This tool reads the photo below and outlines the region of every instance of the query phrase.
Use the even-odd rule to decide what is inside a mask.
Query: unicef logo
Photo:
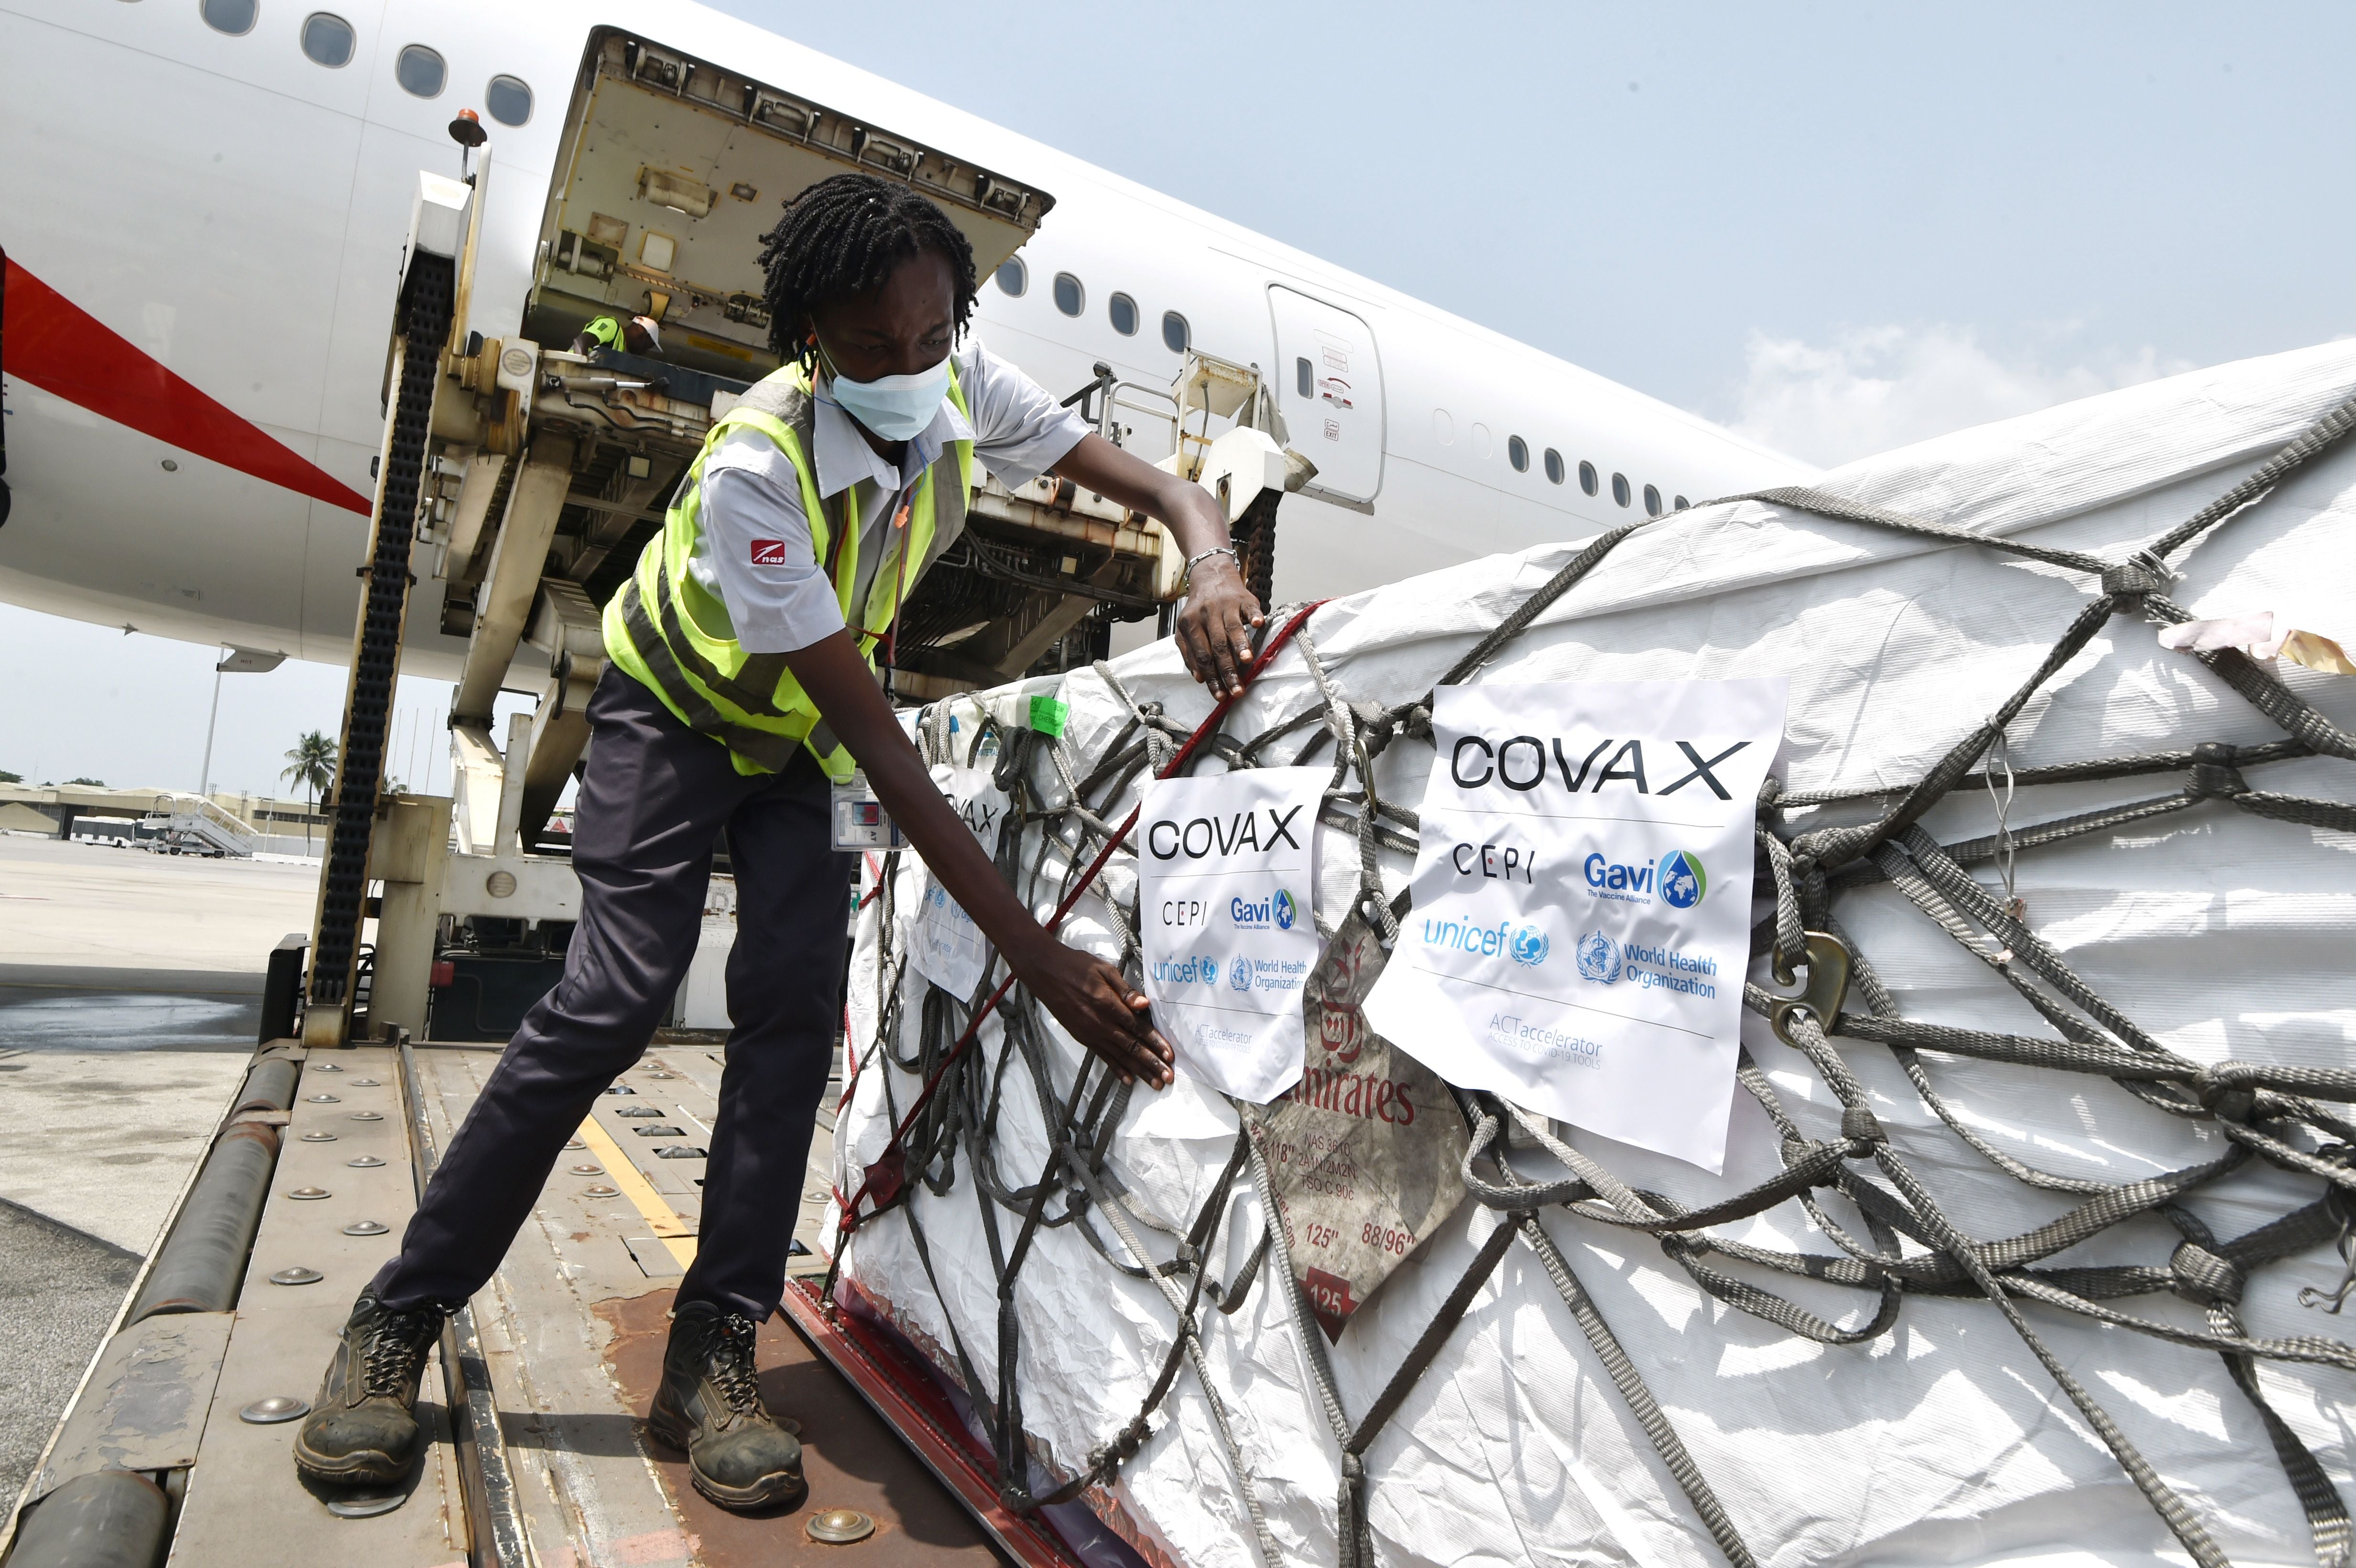
[[[1677,909],[1690,909],[1699,902],[1706,893],[1706,874],[1698,858],[1682,849],[1665,855],[1658,864],[1657,883],[1663,901]]]
[[[1297,917],[1297,909],[1289,893],[1280,888],[1273,895],[1273,917],[1279,929],[1288,931],[1291,929]]]
[[[1622,957],[1620,948],[1607,934],[1599,930],[1580,938],[1575,950],[1578,967],[1582,977],[1592,982],[1609,984],[1616,981],[1622,971]]]
[[[1251,989],[1252,975],[1249,961],[1242,956],[1237,956],[1231,961],[1228,976],[1230,987],[1237,992],[1248,992]]]
[[[1199,955],[1194,961],[1197,967],[1197,976],[1205,986],[1216,987],[1218,980],[1219,964],[1215,956],[1208,954]]]
[[[1523,925],[1510,938],[1510,953],[1515,962],[1524,966],[1534,967],[1545,962],[1550,948],[1550,942],[1546,933],[1535,925]]]

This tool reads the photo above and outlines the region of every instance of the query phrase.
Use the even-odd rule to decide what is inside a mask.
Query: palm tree
[[[311,838],[309,816],[315,812],[316,797],[333,784],[337,759],[338,744],[317,731],[303,733],[296,746],[284,754],[290,765],[282,772],[282,778],[302,785],[306,793],[305,840],[307,852]]]

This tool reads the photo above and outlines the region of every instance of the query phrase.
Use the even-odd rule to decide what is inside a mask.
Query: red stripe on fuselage
[[[73,404],[231,469],[366,517],[372,503],[167,368],[10,260],[5,261],[5,322],[0,322],[1,369]]]

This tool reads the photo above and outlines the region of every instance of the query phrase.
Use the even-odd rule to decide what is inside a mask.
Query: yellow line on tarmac
[[[683,1270],[691,1264],[697,1253],[696,1230],[674,1211],[602,1126],[591,1115],[580,1126],[580,1137],[597,1157],[616,1187],[648,1221],[654,1236],[664,1243]]]

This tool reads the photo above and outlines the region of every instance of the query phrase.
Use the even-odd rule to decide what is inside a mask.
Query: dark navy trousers
[[[404,1234],[401,1254],[379,1272],[371,1289],[393,1307],[464,1303],[489,1279],[536,1201],[560,1153],[608,1083],[639,1059],[682,982],[697,945],[714,842],[724,828],[738,892],[737,935],[725,972],[731,1029],[702,1193],[698,1253],[676,1295],[765,1320],[779,1303],[817,1111],[827,1085],[839,1019],[849,886],[856,858],[830,849],[829,782],[806,752],[784,773],[741,776],[723,746],[688,729],[639,681],[609,665],[587,709],[593,735],[576,802],[573,860],[583,901],[560,984],[530,1009],[449,1146]]]

